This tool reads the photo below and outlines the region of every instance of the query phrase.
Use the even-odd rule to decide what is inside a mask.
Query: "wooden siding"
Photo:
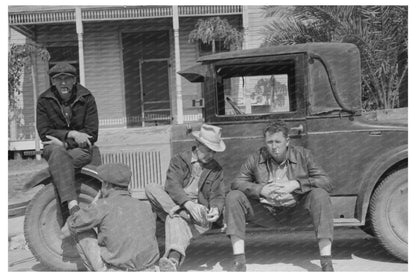
[[[85,78],[86,86],[94,95],[96,100],[99,116],[101,123],[110,118],[115,119],[125,117],[124,88],[124,81],[122,77],[122,62],[120,59],[120,50],[118,32],[118,27],[110,24],[84,24],[84,46],[85,68]],[[110,125],[124,125],[117,121]]]
[[[246,33],[246,49],[258,48],[263,42],[264,38],[263,29],[264,31],[264,26],[272,22],[274,18],[265,18],[264,13],[261,6],[248,6],[248,29]]]

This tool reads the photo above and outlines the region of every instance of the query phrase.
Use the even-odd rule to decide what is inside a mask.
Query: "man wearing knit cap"
[[[84,264],[89,271],[154,271],[156,262],[159,258],[159,251],[155,235],[156,229],[156,219],[149,204],[131,197],[128,188],[132,173],[128,166],[121,164],[107,164],[97,167],[97,173],[102,181],[101,196],[99,192],[91,205],[76,212],[68,218],[68,225]],[[93,230],[97,226],[98,236]]]
[[[148,184],[145,189],[146,194],[159,217],[165,222],[166,241],[165,246],[165,253],[159,262],[160,271],[176,271],[179,265],[183,264],[186,249],[191,239],[209,230],[214,222],[218,220],[223,210],[226,191],[223,181],[223,171],[221,167],[214,159],[215,152],[224,152],[226,146],[221,138],[221,128],[203,123],[200,130],[191,133],[197,143],[189,150],[175,155],[170,162],[164,188],[159,184]]]
[[[84,87],[76,82],[76,68],[67,63],[58,63],[49,70],[52,86],[40,95],[37,104],[37,117],[36,124],[38,133],[44,146],[43,153],[43,157],[48,161],[50,174],[57,193],[57,197],[58,209],[61,213],[63,226],[68,215],[79,209],[78,204],[78,198],[75,187],[75,172],[87,164],[91,162],[92,154],[92,145],[97,141],[98,133],[98,117],[96,104],[93,95]]]

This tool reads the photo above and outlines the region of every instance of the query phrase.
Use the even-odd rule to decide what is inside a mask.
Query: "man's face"
[[[198,161],[205,164],[206,163],[210,162],[213,158],[216,152],[212,150],[206,146],[200,143],[198,143],[196,150],[197,158],[198,156]]]
[[[62,75],[52,78],[52,83],[57,89],[60,94],[65,94],[71,91],[76,81],[76,78],[70,75]]]
[[[266,131],[265,138],[265,144],[267,148],[268,153],[272,156],[275,161],[280,162],[284,161],[286,157],[286,153],[288,144],[289,143],[289,139],[284,136],[282,132],[273,133],[267,132]]]

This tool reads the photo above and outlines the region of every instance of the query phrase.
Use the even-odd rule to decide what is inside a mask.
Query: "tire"
[[[403,168],[387,176],[376,189],[371,199],[370,206],[370,218],[374,233],[377,238],[383,247],[394,256],[406,262],[408,261],[408,172],[408,168]]]
[[[375,236],[374,231],[373,233],[373,229],[371,225],[372,224],[366,223],[365,225],[361,226],[360,225],[360,229],[366,233],[367,234],[373,237]]]
[[[75,244],[71,236],[64,239],[59,238],[62,219],[58,217],[54,188],[52,184],[47,184],[32,199],[26,209],[24,224],[24,233],[26,241],[35,258],[41,263],[47,266],[50,270],[61,271],[74,271],[85,270],[81,260],[76,249]],[[92,178],[79,178],[77,181],[80,185],[77,190],[79,193],[79,202],[81,207],[90,203],[98,191],[100,186],[98,181]]]

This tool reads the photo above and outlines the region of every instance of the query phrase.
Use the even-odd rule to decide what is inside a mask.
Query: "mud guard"
[[[25,192],[41,184],[46,184],[51,183],[51,177],[50,173],[49,168],[46,168],[41,170],[32,177],[29,181],[25,183],[22,190]],[[100,181],[101,181],[98,175],[96,170],[97,166],[89,164],[82,168],[81,168],[80,172],[77,172],[76,175],[83,175],[91,177]]]

